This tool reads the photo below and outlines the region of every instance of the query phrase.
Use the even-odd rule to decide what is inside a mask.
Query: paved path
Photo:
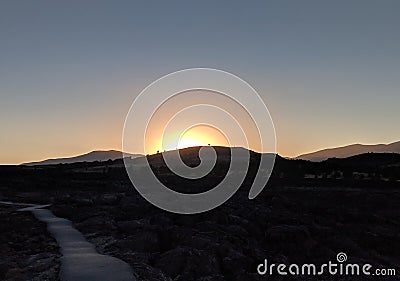
[[[132,268],[126,263],[116,258],[110,256],[102,255],[96,252],[94,245],[88,242],[80,232],[74,228],[69,220],[57,217],[49,210],[43,208],[50,206],[48,205],[43,205],[21,204],[17,203],[0,201],[1,204],[28,206],[17,211],[31,211],[37,219],[47,223],[48,230],[57,241],[59,245],[62,254],[61,263],[61,268],[60,277],[62,281],[136,281]]]

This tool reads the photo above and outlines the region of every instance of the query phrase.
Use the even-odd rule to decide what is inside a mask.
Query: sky
[[[0,164],[15,164],[49,158],[77,155],[94,150],[121,149],[122,133],[125,117],[134,99],[144,88],[157,79],[172,72],[188,68],[200,67],[215,68],[230,72],[245,80],[256,89],[268,107],[276,129],[278,154],[289,157],[324,148],[356,143],[389,143],[399,140],[400,102],[400,2],[395,0],[370,1],[366,0],[326,1],[128,1],[34,1],[2,0],[0,7]]]

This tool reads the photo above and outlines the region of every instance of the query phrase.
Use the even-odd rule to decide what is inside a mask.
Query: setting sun
[[[229,146],[229,143],[225,136],[217,129],[213,127],[205,125],[199,125],[190,128],[184,132],[181,136],[177,138],[175,137],[165,138],[169,141],[165,141],[163,146],[163,150],[167,150],[178,149],[196,146],[205,146],[209,145],[224,146]]]

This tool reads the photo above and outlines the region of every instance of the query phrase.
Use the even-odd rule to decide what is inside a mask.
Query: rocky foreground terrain
[[[400,260],[400,212],[397,206],[400,199],[400,192],[372,190],[366,191],[335,188],[272,188],[262,193],[261,197],[251,201],[246,198],[247,194],[243,192],[237,194],[223,206],[209,212],[197,215],[175,215],[156,209],[146,202],[134,191],[129,189],[112,193],[106,192],[78,192],[58,196],[52,208],[55,214],[72,220],[77,228],[84,233],[88,240],[97,246],[98,251],[124,260],[134,268],[139,280],[266,280],[266,276],[259,276],[256,272],[256,266],[266,258],[272,263],[314,263],[319,264],[336,260],[336,253],[345,252],[352,263],[369,263],[378,268],[399,268]],[[299,277],[291,280],[366,280],[365,276],[344,278],[318,277]],[[270,280],[288,280],[278,276],[273,276]],[[392,276],[379,280],[400,280]]]
[[[45,224],[40,222],[29,212],[17,212],[18,207],[14,206],[0,205],[0,276],[0,280],[12,280],[19,281],[32,280],[36,281],[45,280],[58,280],[60,264],[59,259],[60,255],[58,251],[58,247],[54,239],[48,234]]]

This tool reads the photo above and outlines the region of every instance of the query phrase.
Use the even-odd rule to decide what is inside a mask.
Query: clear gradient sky
[[[171,72],[191,67],[210,67],[232,72],[250,83],[261,95],[268,106],[276,127],[278,154],[292,156],[323,148],[354,143],[386,143],[399,140],[400,100],[400,1],[345,0],[341,1],[149,1],[34,1],[2,0],[0,7],[0,164],[12,164],[49,158],[75,155],[98,149],[121,149],[121,138],[124,119],[131,103],[143,88],[156,79]]]

